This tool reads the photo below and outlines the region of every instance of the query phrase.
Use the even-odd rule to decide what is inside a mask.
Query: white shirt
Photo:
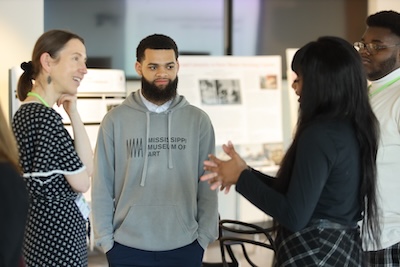
[[[400,76],[400,67],[384,77],[371,83],[370,91],[373,95],[371,96],[370,101],[375,114],[379,121],[380,125],[380,138],[377,157],[377,169],[378,177],[377,181],[378,191],[378,208],[380,215],[382,235],[381,236],[381,247],[377,250],[390,247],[400,241],[400,80],[385,88],[381,91],[374,94],[373,93],[385,84],[395,79]],[[376,250],[370,243],[366,250]]]

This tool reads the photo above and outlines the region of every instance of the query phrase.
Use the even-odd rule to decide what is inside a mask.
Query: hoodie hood
[[[146,176],[147,178],[148,162],[148,142],[150,134],[150,128],[151,114],[159,114],[154,112],[149,111],[143,102],[140,95],[140,90],[131,93],[129,96],[122,104],[127,106],[137,111],[142,112],[146,115],[146,123],[145,154],[143,170],[142,172],[140,185],[145,187]],[[168,118],[168,152],[168,168],[170,169],[174,168],[174,163],[172,159],[171,140],[171,131],[173,120],[173,113],[177,110],[190,104],[183,96],[177,94],[173,100],[169,108],[160,114],[167,114]]]

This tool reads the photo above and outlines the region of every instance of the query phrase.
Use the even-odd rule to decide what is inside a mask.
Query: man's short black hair
[[[161,34],[155,34],[147,36],[143,39],[142,39],[137,48],[136,53],[136,57],[138,62],[141,62],[144,58],[144,53],[146,49],[173,49],[175,53],[175,57],[177,60],[178,56],[178,48],[175,42],[171,37]]]
[[[400,37],[400,13],[396,12],[392,10],[387,10],[389,11],[381,11],[371,15],[367,17],[366,23],[368,27],[380,27],[389,29],[396,35]]]

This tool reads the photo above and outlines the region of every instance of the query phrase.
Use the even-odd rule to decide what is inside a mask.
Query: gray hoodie
[[[95,243],[106,252],[112,248],[114,241],[133,248],[151,251],[161,251],[174,249],[190,244],[196,239],[204,249],[218,237],[218,215],[217,192],[210,190],[207,182],[198,180],[203,173],[203,161],[207,159],[209,154],[215,152],[215,138],[212,123],[205,112],[189,104],[183,96],[176,96],[169,109],[161,113],[150,112],[143,103],[139,91],[134,92],[119,106],[108,112],[100,125],[95,153],[95,167],[92,184],[92,215]]]

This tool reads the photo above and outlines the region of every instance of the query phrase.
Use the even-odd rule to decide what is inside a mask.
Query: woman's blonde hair
[[[4,115],[1,105],[0,106],[0,162],[8,162],[13,165],[19,173],[21,169],[19,163],[19,158],[17,144],[14,136],[12,131],[10,129],[7,121]]]

